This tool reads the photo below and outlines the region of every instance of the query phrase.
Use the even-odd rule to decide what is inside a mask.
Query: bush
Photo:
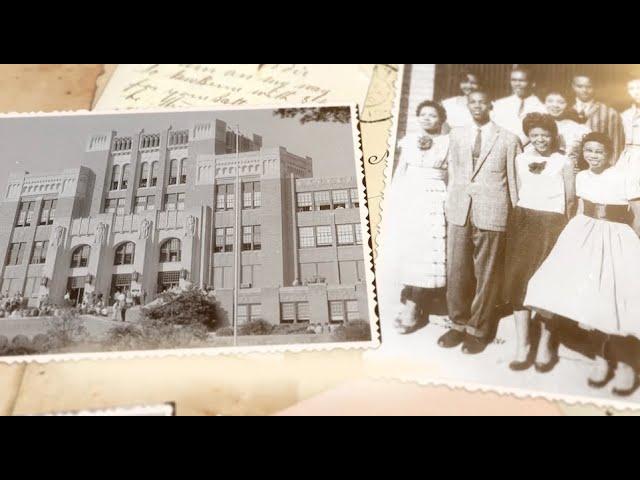
[[[7,337],[3,335],[0,335],[0,354],[4,354],[9,348],[9,341]]]
[[[332,340],[336,342],[359,341],[367,341],[371,340],[371,328],[369,323],[364,321],[355,321],[351,322],[348,322],[336,329],[331,335]]]
[[[265,320],[260,319],[260,320],[251,321],[238,326],[238,335],[244,335],[248,336],[257,335],[268,335],[272,333],[275,327]]]
[[[183,291],[170,291],[162,294],[160,303],[145,310],[145,316],[150,319],[175,325],[201,325],[209,329],[213,329],[217,323],[218,318],[215,300],[197,287],[193,286]]]
[[[310,333],[314,333],[309,324],[281,324],[276,326],[273,330],[272,334],[285,335],[303,334]]]
[[[233,327],[227,327],[229,326],[220,328],[215,332],[217,336],[224,337],[232,337],[234,332]]]
[[[31,343],[33,350],[39,353],[43,353],[48,351],[51,343],[49,338],[43,334],[37,334],[33,339]]]
[[[55,315],[48,321],[49,327],[46,334],[50,342],[50,348],[66,348],[76,343],[81,342],[87,339],[89,335],[83,320],[79,318],[76,311],[68,308],[64,309],[56,310]]]

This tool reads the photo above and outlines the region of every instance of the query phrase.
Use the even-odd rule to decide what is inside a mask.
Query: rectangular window
[[[147,210],[150,211],[155,210],[155,196],[151,195],[152,196],[147,196],[146,207]]]
[[[283,302],[281,305],[281,323],[307,323],[310,321],[309,310],[309,306],[308,302]]]
[[[330,210],[331,208],[330,191],[319,191],[314,193],[315,202],[315,206],[317,210]]]
[[[177,210],[180,211],[184,211],[185,205],[185,193],[179,193],[177,196]]]
[[[129,175],[130,169],[130,164],[124,164],[122,170],[122,179],[120,187],[120,189],[125,190],[128,188]]]
[[[350,192],[351,200],[351,204],[353,208],[359,208],[359,194],[357,189],[351,189]]]
[[[22,264],[24,255],[24,251],[26,248],[26,242],[21,242],[19,243],[11,243],[8,250],[7,254],[6,265],[12,266],[13,265],[18,265]]]
[[[225,229],[225,252],[231,252],[233,251],[234,239],[234,229],[233,227],[229,227]]]
[[[178,170],[179,166],[178,164],[178,160],[174,159],[170,161],[170,170],[168,182],[168,185],[173,185],[177,184],[178,178]]]
[[[117,201],[116,215],[125,215],[125,198],[118,198]]]
[[[242,229],[242,246],[241,244],[242,251],[251,250],[252,250],[252,227],[250,226],[243,226]]]
[[[253,208],[253,182],[243,182],[242,186],[243,192],[243,208],[248,209]]]
[[[153,162],[151,166],[151,179],[150,186],[154,188],[157,184],[158,166],[158,162]]]
[[[341,301],[330,301],[329,303],[330,323],[343,323],[345,319],[344,305],[344,301],[340,300]]]
[[[253,250],[261,250],[261,227],[258,225],[254,226],[253,227]]]
[[[218,253],[220,252],[224,252],[225,248],[225,232],[224,228],[216,228],[215,231],[215,243],[214,252]]]
[[[354,245],[354,240],[353,225],[349,224],[344,224],[342,225],[337,225],[337,229],[338,245]]]
[[[260,182],[253,182],[253,207],[256,208],[260,208],[261,206],[261,186]]]
[[[356,244],[362,244],[362,226],[359,224],[355,224],[353,225],[354,227]]]
[[[299,227],[299,248],[311,248],[315,247],[314,228],[312,227]]]
[[[249,321],[256,321],[262,319],[261,310],[261,304],[238,304],[238,323],[241,324],[246,323]]]
[[[177,209],[177,195],[175,194],[166,194],[165,197],[165,210],[168,211],[173,211]]]
[[[38,296],[39,292],[40,282],[40,277],[28,277],[26,281],[24,296],[34,297]]]
[[[331,226],[316,226],[317,244],[318,247],[322,247],[331,246],[333,243],[332,234],[332,230]]]
[[[229,210],[233,210],[235,206],[235,197],[234,193],[235,189],[233,184],[230,184],[226,185],[226,209]]]
[[[351,300],[346,301],[346,305],[347,321],[356,321],[361,319],[360,317],[359,306],[358,301]]]
[[[38,241],[34,242],[31,256],[30,264],[44,264],[46,261],[46,256],[48,245],[48,241]]]
[[[16,221],[16,227],[26,226],[30,226],[32,221],[33,216],[35,207],[35,202],[21,202],[19,206],[18,215]]]
[[[117,199],[106,199],[105,202],[104,213],[114,213],[116,212],[117,204]]]
[[[349,195],[347,190],[332,190],[333,204],[333,209],[343,208],[347,208],[349,200]]]
[[[163,292],[179,286],[180,272],[178,271],[168,271],[164,272],[158,272],[158,291]]]
[[[43,202],[42,209],[40,213],[39,225],[52,225],[54,220],[55,215],[55,211],[57,203],[57,200],[47,200]]]
[[[233,210],[235,207],[234,184],[223,184],[221,185],[217,185],[216,206],[216,210]]]
[[[243,265],[241,271],[241,277],[240,281],[241,285],[241,288],[249,288],[253,286],[253,265]]]
[[[297,193],[297,212],[309,211],[313,210],[313,196],[311,192],[306,192],[302,193]]]
[[[146,210],[147,204],[147,199],[146,195],[141,197],[137,197],[135,198],[134,211],[136,213],[140,213]]]
[[[18,293],[22,294],[22,290],[23,280],[20,278],[7,278],[3,280],[2,289],[2,293],[9,296],[12,296]]]
[[[149,182],[150,168],[150,164],[147,162],[143,162],[141,165],[139,184],[140,189],[141,188],[145,188],[148,186]]]
[[[186,159],[182,159],[180,163],[180,183],[182,184],[186,184],[187,182],[187,172],[185,162],[186,164]]]

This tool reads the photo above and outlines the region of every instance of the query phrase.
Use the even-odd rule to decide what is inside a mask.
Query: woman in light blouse
[[[535,369],[542,373],[550,371],[554,366],[556,359],[551,347],[551,333],[546,323],[542,322],[542,331],[536,354],[530,341],[531,311],[523,306],[529,280],[546,258],[575,209],[575,194],[573,162],[565,155],[558,152],[558,133],[556,121],[550,114],[530,113],[523,120],[523,130],[529,139],[532,148],[516,157],[516,172],[518,184],[518,202],[511,215],[507,233],[506,274],[506,285],[509,291],[509,299],[514,309],[517,339],[516,356],[509,366],[513,370],[524,370],[530,367],[535,356]]]

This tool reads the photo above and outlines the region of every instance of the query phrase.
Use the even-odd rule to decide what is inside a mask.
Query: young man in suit
[[[572,86],[576,99],[573,109],[577,114],[580,122],[586,124],[591,130],[605,134],[612,140],[613,148],[612,163],[616,163],[625,146],[625,136],[622,118],[616,110],[596,100],[594,84],[593,80],[588,74],[582,74],[575,75],[572,81]]]
[[[491,100],[488,94],[482,91],[470,93],[468,105],[474,124],[453,129],[450,134],[450,146],[448,155],[449,175],[448,195],[446,207],[448,226],[447,251],[447,302],[452,329],[439,338],[438,343],[442,348],[453,348],[463,343],[463,352],[469,354],[481,353],[485,349],[494,326],[495,307],[499,302],[502,283],[506,228],[510,210],[517,202],[517,192],[515,168],[515,158],[523,150],[517,136],[491,121]]]

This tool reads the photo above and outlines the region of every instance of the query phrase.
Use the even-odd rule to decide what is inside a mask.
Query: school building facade
[[[169,288],[191,284],[211,287],[229,322],[232,317],[235,277],[233,256],[240,252],[238,322],[261,319],[274,323],[339,323],[349,320],[368,320],[365,262],[363,252],[359,194],[355,178],[313,178],[312,158],[293,155],[285,147],[263,148],[260,135],[237,137],[222,120],[196,124],[187,130],[167,129],[158,133],[137,132],[128,136],[106,131],[89,137],[80,167],[53,173],[16,173],[9,176],[0,206],[0,252],[4,252],[0,290],[6,294],[22,293],[33,307],[43,298],[61,305],[67,292],[76,303],[92,292],[112,301],[115,291],[130,291],[147,303]],[[235,233],[237,199],[241,203],[239,236]]]

